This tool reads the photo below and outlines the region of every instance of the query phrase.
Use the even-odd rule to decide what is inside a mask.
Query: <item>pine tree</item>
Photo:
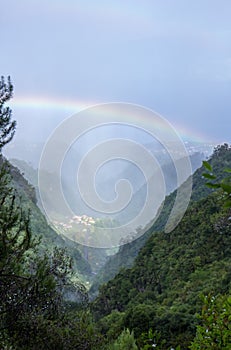
[[[10,77],[9,76],[6,83],[5,80],[3,76],[2,76],[0,80],[0,152],[5,145],[11,141],[14,135],[16,126],[16,122],[15,120],[11,120],[12,111],[9,107],[5,107],[5,103],[10,100],[13,95],[13,85],[12,85]]]
[[[10,173],[10,166],[1,154],[2,149],[6,144],[12,140],[15,130],[16,122],[11,120],[11,111],[9,107],[5,107],[5,103],[12,97],[13,87],[9,77],[7,83],[6,84],[3,76],[0,81],[0,349],[5,348],[5,344],[9,344],[9,339],[14,339],[15,346],[24,349],[30,348],[33,342],[41,320],[45,322],[58,318],[63,307],[62,302],[62,293],[70,268],[70,260],[63,251],[56,248],[52,254],[42,256],[37,254],[32,238],[32,233],[30,225],[30,213],[25,211],[18,193],[12,185],[12,179]],[[41,328],[45,326],[42,321]]]

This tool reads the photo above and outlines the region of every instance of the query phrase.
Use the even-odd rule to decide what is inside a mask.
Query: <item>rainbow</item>
[[[32,110],[55,111],[53,112],[61,111],[67,114],[67,118],[68,117],[73,114],[90,107],[100,104],[100,102],[96,101],[89,101],[59,98],[40,96],[17,96],[12,99],[9,103],[10,107],[14,110],[21,109],[25,110],[29,109]],[[195,130],[189,129],[184,125],[179,125],[175,123],[171,123],[174,128],[179,136],[184,140],[201,143],[206,142],[210,143],[214,146],[219,143],[217,140],[212,140],[206,135],[204,135],[199,132]],[[131,123],[132,124],[139,119],[139,124],[143,116],[136,116],[130,115]],[[150,119],[143,118],[142,122],[144,127],[150,125],[151,121]],[[110,103],[108,103],[108,108],[107,113],[113,115],[113,111],[111,107]]]
[[[85,101],[79,101],[62,98],[63,99],[57,98],[48,97],[38,96],[28,96],[26,97],[22,96],[18,96],[13,98],[9,104],[11,108],[35,109],[52,110],[56,111],[57,110],[69,111],[73,113],[81,110],[91,106],[95,104],[98,102],[94,102],[90,103]]]

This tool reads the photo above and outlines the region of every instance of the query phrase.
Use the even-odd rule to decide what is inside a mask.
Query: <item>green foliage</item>
[[[35,249],[31,237],[31,232],[29,218],[22,210],[20,206],[20,200],[17,196],[17,194],[10,186],[8,182],[8,176],[4,169],[0,174],[0,186],[2,190],[0,194],[0,298],[0,330],[5,330],[12,339],[17,339],[16,343],[20,346],[21,343],[25,345],[32,334],[28,334],[29,324],[42,317],[46,319],[53,319],[60,314],[62,306],[61,299],[62,291],[67,279],[70,266],[70,262],[60,250],[56,249],[52,255],[39,256],[31,253]],[[26,324],[25,329],[21,326]]]
[[[229,350],[231,347],[231,296],[223,296],[219,295],[215,297],[210,294],[203,297],[203,305],[201,313],[199,317],[201,321],[201,324],[197,326],[197,332],[195,337],[190,347],[191,350]]]
[[[212,155],[208,160],[203,162],[203,166],[199,169],[196,172],[193,176],[193,186],[192,199],[196,201],[203,197],[205,198],[210,193],[217,190],[218,187],[214,186],[204,186],[206,182],[212,182],[214,185],[215,179],[217,183],[222,182],[224,175],[224,169],[231,168],[231,148],[228,144],[224,144],[216,147]],[[206,176],[204,174],[208,174],[207,179]],[[216,175],[216,179],[212,178]]]
[[[102,339],[91,319],[91,317],[87,311],[83,312],[79,311],[72,315],[69,314],[59,318],[51,319],[46,318],[42,314],[35,318],[31,317],[30,315],[26,315],[21,321],[20,326],[15,342],[17,349],[21,349],[25,350],[36,349],[45,350],[49,349],[66,350],[91,350],[99,347],[102,343]]]
[[[9,107],[5,107],[5,103],[12,97],[13,91],[13,85],[12,85],[10,77],[9,76],[6,83],[5,80],[3,76],[2,76],[0,80],[0,152],[5,145],[11,141],[14,135],[16,126],[16,122],[11,120],[11,115],[12,113],[10,108]]]
[[[166,340],[166,349],[172,347],[176,348],[179,343],[182,349],[187,349],[195,334],[195,328],[197,321],[195,314],[201,309],[201,302],[198,296],[202,291],[205,295],[210,292],[217,293],[226,293],[231,286],[230,269],[231,244],[229,212],[222,205],[222,199],[218,193],[214,193],[207,198],[191,204],[185,216],[177,227],[170,233],[159,232],[152,235],[141,250],[132,268],[123,270],[105,285],[101,287],[99,295],[92,305],[92,309],[98,320],[113,312],[123,313],[123,326],[134,330],[135,337],[139,341],[141,334],[153,329],[161,334],[161,341]]]
[[[153,332],[151,328],[148,332],[143,332],[140,337],[139,342],[140,348],[143,350],[150,350],[154,348],[158,350],[161,350],[166,348],[165,345],[166,341],[165,340],[161,340],[161,333],[157,331],[155,331]]]
[[[144,304],[137,304],[135,305],[131,305],[127,310],[125,316],[125,320],[124,322],[127,327],[134,330],[136,337],[138,337],[143,333],[142,331],[148,330],[153,326],[153,322],[155,318],[156,310],[154,305]]]
[[[224,206],[227,208],[231,208],[231,175],[223,177],[223,179],[219,181],[214,173],[212,165],[208,162],[204,160],[203,164],[207,172],[203,173],[203,177],[211,181],[206,182],[207,187],[214,189],[219,189],[223,192]],[[229,174],[231,173],[231,168],[224,168],[224,173]],[[224,147],[228,149],[228,146],[226,144],[222,147]]]
[[[6,168],[2,168],[0,172],[0,277],[0,349],[45,349],[92,349],[102,343],[101,337],[95,327],[88,312],[76,311],[73,316],[66,312],[68,306],[64,301],[63,296],[70,283],[71,271],[71,259],[67,256],[65,251],[57,248],[42,254],[38,248],[33,242],[29,215],[24,212],[17,191],[11,187],[11,178]],[[85,297],[85,292],[80,285],[76,285],[80,294]]]
[[[31,239],[31,233],[28,216],[21,210],[19,201],[14,190],[10,187],[8,174],[5,168],[0,169],[0,186],[1,190],[0,195],[0,313],[1,317],[0,322],[0,328],[4,328],[9,323],[8,321],[9,317],[14,319],[17,315],[14,316],[15,309],[20,307],[22,303],[23,291],[26,290],[29,283],[29,278],[24,273],[24,265],[26,254],[32,246]]]
[[[110,350],[138,350],[138,348],[135,341],[133,332],[130,332],[129,329],[125,329],[119,336],[114,343],[110,345],[107,349]]]
[[[116,311],[112,311],[110,314],[101,319],[100,320],[97,324],[98,327],[101,333],[101,334],[105,335],[108,340],[116,339],[120,334],[124,328],[124,313],[123,313]]]

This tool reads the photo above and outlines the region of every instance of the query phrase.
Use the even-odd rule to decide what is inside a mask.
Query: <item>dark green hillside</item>
[[[231,236],[230,211],[223,209],[220,193],[216,193],[190,205],[182,221],[171,233],[157,232],[151,236],[140,251],[132,268],[124,269],[105,285],[100,288],[100,292],[93,305],[93,310],[95,315],[105,332],[117,329],[118,333],[125,327],[134,330],[135,337],[140,339],[142,332],[148,332],[150,328],[161,333],[161,339],[167,341],[165,349],[181,343],[181,349],[187,349],[195,334],[195,325],[197,321],[195,314],[200,311],[201,305],[199,297],[200,293],[217,295],[219,293],[224,294],[229,292],[231,288]],[[113,317],[115,325],[109,324]]]
[[[51,250],[56,246],[62,248],[67,248],[67,254],[73,258],[73,266],[76,272],[89,278],[91,275],[91,268],[89,264],[82,256],[78,249],[77,244],[59,235],[48,225],[46,220],[44,216],[41,211],[36,204],[37,200],[35,190],[33,186],[24,178],[18,169],[9,163],[8,163],[11,176],[12,176],[13,185],[16,189],[21,199],[22,204],[24,209],[30,211],[31,225],[32,232],[37,238],[41,238],[41,242],[40,246],[42,250],[50,249]],[[3,159],[1,158],[0,162],[0,166],[2,165]]]
[[[118,253],[108,259],[106,264],[99,273],[91,288],[91,292],[92,296],[96,295],[100,284],[104,283],[114,277],[122,267],[131,267],[139,251],[144,245],[150,235],[155,232],[163,230],[172,208],[176,194],[176,190],[168,196],[167,196],[161,213],[154,225],[142,236],[138,239],[121,247]],[[209,161],[213,167],[214,173],[216,173],[218,181],[222,179],[224,175],[223,169],[227,167],[231,167],[231,148],[226,144],[216,147]],[[193,187],[191,201],[197,201],[208,196],[213,190],[205,186],[206,181],[202,175],[205,170],[202,166],[193,175]]]

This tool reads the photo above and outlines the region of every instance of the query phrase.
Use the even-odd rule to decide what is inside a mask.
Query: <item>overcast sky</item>
[[[193,133],[214,141],[231,141],[230,129],[231,119],[231,0],[119,0],[103,1],[91,0],[9,0],[1,2],[0,12],[1,40],[0,75],[11,75],[15,88],[15,98],[34,99],[45,98],[55,100],[69,99],[88,103],[95,102],[125,101],[143,105],[153,109],[168,119],[174,125],[183,127]],[[13,108],[14,116],[18,122],[19,136],[50,131],[49,127],[45,130],[45,120],[49,126],[57,112],[43,109],[43,118],[35,107],[30,107],[25,104]],[[59,118],[66,117],[65,111],[60,111]]]

